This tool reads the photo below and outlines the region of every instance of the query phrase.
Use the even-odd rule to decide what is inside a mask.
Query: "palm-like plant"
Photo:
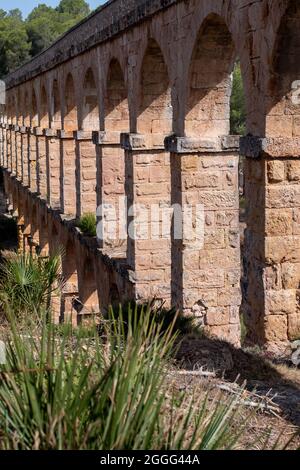
[[[74,339],[67,330],[57,337],[52,323],[43,322],[42,331],[35,337],[31,334],[20,336],[20,331],[13,317],[11,318],[12,334],[7,340],[7,364],[0,369],[0,449],[75,449],[102,450],[125,449],[141,450],[162,449],[186,450],[233,448],[246,425],[233,429],[230,424],[239,410],[238,401],[240,397],[222,401],[218,396],[212,407],[208,405],[210,396],[187,399],[184,394],[178,394],[166,380],[169,363],[169,354],[173,346],[172,326],[164,333],[151,314],[151,308],[146,308],[142,315],[137,315],[137,309],[131,310],[129,325],[125,335],[123,318],[110,318],[111,327],[107,329],[106,341],[102,343],[97,335],[92,338],[84,338],[78,333]],[[247,423],[245,414],[242,419]]]
[[[40,258],[29,255],[20,255],[14,254],[4,260],[0,269],[0,301],[5,311],[13,311],[17,317],[39,312],[41,308],[46,306],[53,291],[61,286],[62,281],[60,273],[60,260],[59,256],[52,256],[48,258]]]

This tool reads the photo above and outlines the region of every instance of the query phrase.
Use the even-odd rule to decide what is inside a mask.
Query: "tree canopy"
[[[8,12],[0,8],[0,78],[11,72],[20,66],[27,60],[36,55],[49,46],[56,39],[75,24],[85,17],[90,13],[90,8],[88,4],[85,0],[62,0],[56,8],[49,7],[45,4],[40,4],[32,10],[27,19],[23,19],[21,11],[17,8]]]

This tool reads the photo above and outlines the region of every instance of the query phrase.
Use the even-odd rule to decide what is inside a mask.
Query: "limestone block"
[[[300,181],[300,161],[291,161],[287,163],[287,177],[289,181],[297,182]]]
[[[265,328],[265,337],[267,342],[273,343],[288,342],[288,320],[287,316],[279,315],[270,315],[265,318],[264,326]]]
[[[265,298],[265,309],[266,315],[289,315],[295,313],[296,305],[296,290],[272,290],[266,291]]]
[[[285,178],[285,167],[284,162],[277,160],[279,161],[274,160],[276,161],[272,161],[268,162],[267,168],[268,180],[271,183],[275,183],[282,182]]]
[[[300,311],[298,311],[298,312],[288,316],[288,337],[291,342],[300,338]]]

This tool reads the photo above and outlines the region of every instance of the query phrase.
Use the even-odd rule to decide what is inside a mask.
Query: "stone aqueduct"
[[[300,80],[300,0],[111,0],[61,38],[47,50],[6,78],[7,100],[1,116],[0,151],[6,191],[18,220],[20,245],[25,250],[38,246],[42,254],[54,252],[60,244],[65,247],[62,268],[66,283],[61,299],[57,299],[56,312],[62,320],[74,315],[74,297],[78,298],[80,306],[76,318],[84,318],[118,300],[159,298],[199,317],[212,334],[238,344],[240,335],[239,311],[241,302],[238,173],[239,153],[246,157],[245,170],[247,213],[245,252],[243,310],[250,340],[259,344],[282,348],[291,340],[300,336],[300,107],[294,81]],[[74,225],[74,218],[96,209],[101,202],[110,203],[125,194],[131,202],[146,204],[203,203],[205,208],[205,245],[200,251],[171,236],[153,241],[127,239],[127,243],[103,243],[84,237]],[[233,68],[236,58],[240,60],[247,105],[247,136],[241,140],[229,134],[230,100]]]

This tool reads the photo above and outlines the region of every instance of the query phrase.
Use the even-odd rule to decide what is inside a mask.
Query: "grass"
[[[97,222],[96,215],[93,213],[88,213],[83,215],[82,216],[78,222],[78,226],[81,231],[85,236],[94,237],[97,235],[96,230],[97,226]]]
[[[56,258],[46,260],[14,255],[3,264],[0,288],[0,297],[9,325],[2,337],[6,346],[6,363],[0,366],[0,450],[208,450],[237,448],[242,437],[252,449],[260,437],[248,436],[249,424],[256,410],[247,411],[241,404],[243,393],[227,397],[222,393],[203,392],[200,388],[189,389],[189,394],[175,386],[169,375],[173,362],[172,355],[179,336],[196,328],[192,320],[160,307],[155,309],[153,302],[147,305],[130,304],[117,310],[112,308],[101,329],[80,327],[75,332],[71,325],[53,326],[47,300],[61,280],[59,264]],[[39,319],[35,328],[31,326]],[[19,321],[25,317],[27,321]]]
[[[20,334],[18,324],[11,318],[11,335],[6,339],[7,349],[7,365],[0,367],[0,449],[17,450],[37,449],[42,450],[78,449],[95,450],[172,450],[229,449],[234,448],[240,436],[246,429],[245,423],[233,430],[232,423],[238,417],[240,409],[237,397],[223,400],[218,395],[211,406],[209,393],[203,396],[192,395],[187,399],[184,393],[175,393],[171,385],[165,384],[170,355],[175,339],[171,333],[172,327],[163,332],[148,308],[138,315],[136,307],[132,312],[133,317],[128,323],[136,325],[134,329],[129,328],[124,337],[124,323],[121,316],[117,319],[111,317],[111,326],[108,330],[106,341],[102,342],[98,336],[87,338],[78,334],[74,339],[66,329],[58,337],[52,324],[44,321],[40,333],[35,336],[29,332]]]
[[[181,337],[191,334],[202,336],[203,334],[202,328],[198,325],[196,319],[189,315],[185,315],[173,308],[169,309],[165,308],[164,305],[153,300],[147,304],[137,304],[133,302],[126,302],[123,306],[111,307],[111,315],[116,319],[121,317],[124,325],[124,333],[127,334],[129,329],[134,330],[138,325],[132,322],[134,319],[141,320],[146,309],[149,308],[154,322],[158,325],[160,325],[162,331],[167,331],[172,326],[173,333]],[[132,311],[136,311],[136,315],[133,315]]]

